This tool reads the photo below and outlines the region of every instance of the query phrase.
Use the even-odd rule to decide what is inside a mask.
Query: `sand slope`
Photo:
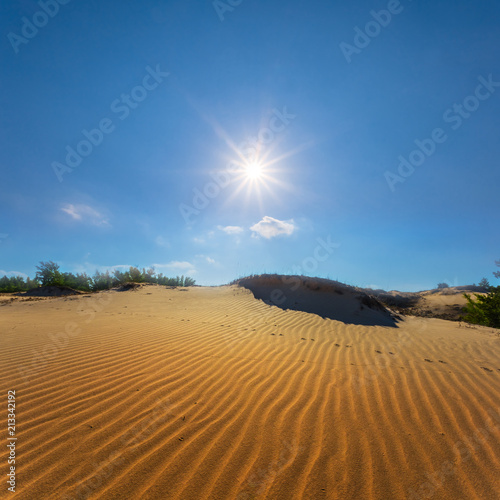
[[[15,496],[2,487],[0,498],[39,499],[49,498],[156,499],[415,499],[499,499],[500,491],[500,337],[490,328],[467,328],[439,319],[407,318],[396,327],[352,325],[300,311],[286,311],[255,299],[250,291],[237,287],[168,289],[152,286],[133,291],[9,303],[0,307],[2,394],[13,388],[17,390],[18,484]],[[8,469],[2,461],[2,475]]]
[[[484,295],[485,289],[482,287],[472,285],[468,286],[460,286],[416,292],[407,292],[391,291],[387,292],[382,290],[359,289],[376,298],[398,313],[407,315],[425,317],[430,317],[455,321],[460,321],[464,314],[464,308],[467,303],[463,293],[466,293],[474,298],[478,295]]]

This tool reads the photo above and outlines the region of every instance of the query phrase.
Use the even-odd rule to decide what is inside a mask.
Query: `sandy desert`
[[[300,286],[291,294],[289,285],[278,280],[267,285],[287,300],[294,300],[294,308],[269,305],[242,286],[170,288],[153,285],[127,290],[48,298],[4,298],[0,312],[1,332],[2,394],[16,390],[16,493],[8,496],[18,499],[148,499],[219,500],[276,499],[283,500],[500,499],[500,338],[497,330],[433,318],[388,315],[372,303],[364,304],[349,290],[343,293]],[[312,302],[332,305],[332,318],[306,311]],[[333,318],[343,310],[342,322]]]

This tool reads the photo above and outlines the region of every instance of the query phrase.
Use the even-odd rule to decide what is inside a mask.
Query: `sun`
[[[247,163],[245,166],[245,173],[248,179],[252,179],[256,180],[260,178],[261,177],[263,173],[263,169],[262,165],[258,162],[254,161],[254,162]]]

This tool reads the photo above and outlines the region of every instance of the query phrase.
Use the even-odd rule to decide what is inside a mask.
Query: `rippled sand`
[[[500,337],[493,329],[460,327],[457,323],[434,319],[407,318],[395,327],[348,324],[300,311],[288,311],[266,305],[247,290],[234,286],[212,288],[168,289],[150,285],[134,291],[8,303],[0,308],[2,391],[17,390],[17,493],[13,497],[4,481],[0,496],[24,499],[62,498],[143,499],[340,499],[344,500],[395,499],[500,499]]]

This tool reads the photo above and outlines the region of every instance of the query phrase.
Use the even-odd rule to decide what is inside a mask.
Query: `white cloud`
[[[196,261],[199,262],[213,264],[217,264],[216,260],[210,257],[203,254],[199,254],[195,255],[195,257]]]
[[[193,266],[190,262],[186,261],[172,261],[164,266],[182,270],[191,268]]]
[[[80,204],[76,205],[72,204],[65,204],[61,209],[61,211],[67,214],[74,220],[85,222],[98,226],[108,226],[109,224],[108,220],[99,212],[93,208],[88,205]]]
[[[16,271],[10,271],[0,270],[0,277],[6,276],[10,277],[17,276],[23,277],[25,280],[28,276],[28,275],[24,273]]]
[[[215,237],[215,232],[213,231],[209,231],[204,234],[199,236],[192,237],[192,241],[195,243],[199,245],[203,245],[207,244],[207,240],[209,240]]]
[[[195,266],[191,263],[187,261],[172,261],[165,264],[153,264],[153,266],[157,272],[161,271],[165,273],[180,272],[191,275],[197,273]]]
[[[277,219],[273,218],[269,216],[264,216],[262,220],[250,227],[250,230],[258,235],[268,239],[281,235],[289,236],[295,231],[296,227],[293,219],[286,221],[281,221]]]
[[[242,227],[238,226],[226,226],[224,227],[220,225],[218,225],[217,228],[225,233],[230,235],[239,234],[245,230]]]

